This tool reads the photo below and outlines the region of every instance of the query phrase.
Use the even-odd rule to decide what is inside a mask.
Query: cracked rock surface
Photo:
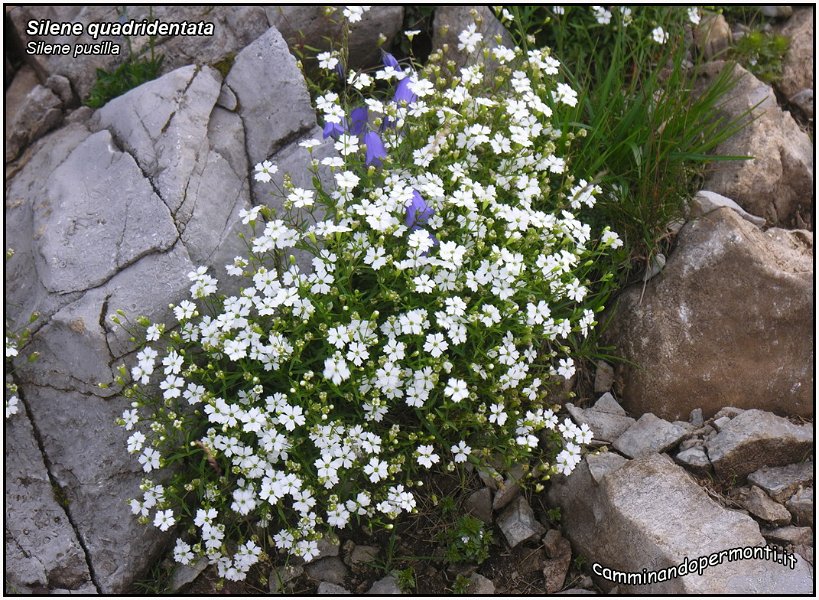
[[[221,293],[236,293],[239,282],[228,277],[223,267],[246,249],[237,234],[247,231],[238,214],[258,201],[250,183],[252,165],[268,158],[296,171],[305,171],[310,155],[296,144],[306,136],[320,137],[306,86],[284,41],[274,28],[238,54],[225,84],[219,71],[207,66],[186,65],[114,99],[101,109],[75,120],[34,143],[6,183],[6,240],[15,253],[7,262],[7,320],[10,326],[24,325],[33,311],[40,312],[27,353],[37,351],[41,357],[33,364],[18,356],[16,376],[25,410],[11,429],[6,444],[7,455],[21,455],[18,461],[7,461],[6,530],[7,582],[18,590],[70,590],[110,594],[125,592],[147,569],[172,535],[140,524],[132,514],[127,501],[138,495],[143,471],[126,449],[128,433],[114,422],[130,405],[115,386],[103,390],[98,383],[113,384],[116,368],[128,363],[135,348],[128,333],[110,319],[121,308],[131,319],[142,314],[155,322],[171,320],[168,306],[189,296],[188,273],[203,264],[219,280]],[[236,103],[218,102],[232,93]],[[327,147],[314,149],[314,156],[329,152]],[[264,203],[277,204],[265,191]]]

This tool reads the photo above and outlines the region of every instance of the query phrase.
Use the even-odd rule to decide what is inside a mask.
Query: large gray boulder
[[[662,273],[644,285],[636,285],[622,292],[607,336],[627,361],[617,365],[618,396],[630,414],[652,413],[670,421],[686,419],[692,410],[700,407],[707,419],[725,405],[766,410],[785,415],[813,416],[813,337],[810,325],[814,314],[813,275],[813,237],[810,232],[773,229],[763,232],[728,208],[721,208],[685,225],[679,232],[677,244]]]
[[[791,115],[779,108],[773,89],[739,66],[735,64],[732,75],[738,79],[737,84],[728,94],[719,107],[719,115],[726,119],[741,119],[746,126],[715,149],[716,155],[751,156],[752,160],[720,161],[715,163],[705,181],[705,188],[732,199],[753,215],[764,217],[769,225],[803,228],[809,228],[812,219],[814,198],[813,176],[814,172],[813,145],[808,134],[801,130]],[[716,72],[722,63],[715,63],[711,66]]]
[[[253,46],[256,62],[236,59],[237,81],[247,81],[246,71],[261,63],[292,80],[280,87],[275,79],[254,83],[258,104],[237,84],[241,101],[229,102],[233,90],[226,87],[219,72],[209,67],[186,66],[120,96],[89,117],[85,116],[35,142],[6,182],[6,241],[16,251],[6,266],[8,323],[19,328],[33,311],[40,313],[28,351],[40,352],[40,360],[29,364],[22,355],[15,362],[19,386],[40,439],[41,458],[49,477],[65,496],[65,513],[84,553],[71,555],[90,573],[90,589],[71,580],[47,579],[44,590],[91,589],[107,594],[123,592],[144,572],[170,538],[154,527],[140,525],[126,502],[137,495],[143,472],[124,447],[128,433],[114,424],[129,404],[116,387],[100,388],[99,383],[112,384],[117,366],[130,363],[134,347],[126,330],[110,320],[117,309],[124,310],[131,319],[142,314],[155,322],[171,320],[168,306],[190,295],[187,273],[202,264],[220,281],[220,292],[234,292],[240,283],[225,274],[224,265],[246,250],[237,233],[248,231],[237,215],[255,201],[250,183],[253,160],[287,161],[294,171],[305,172],[308,163],[296,142],[317,130],[308,96],[292,56],[278,37],[279,43]],[[20,501],[6,503],[7,522],[26,523],[24,512],[53,510],[53,499],[35,479],[9,478],[7,492]],[[51,557],[56,552],[71,552],[71,541],[45,547],[54,539],[33,535],[25,540],[25,553],[7,553],[6,573],[20,573],[20,586],[43,580],[30,556]],[[276,128],[270,128],[269,113],[276,114]],[[265,134],[251,140],[250,130]],[[279,35],[272,29],[267,40]]]
[[[687,473],[664,455],[656,454],[625,462],[594,479],[585,460],[570,476],[553,479],[548,494],[549,502],[560,507],[564,532],[571,541],[576,553],[587,557],[601,587],[608,590],[617,583],[600,577],[603,568],[632,573],[663,569],[733,548],[764,545],[765,541],[756,523],[749,516],[723,508],[695,483]],[[812,569],[804,560],[799,560],[794,570],[769,560],[754,559],[723,562],[704,569],[700,575],[696,573],[645,585],[635,585],[619,581],[619,593],[662,594],[784,594],[809,593],[813,590]]]

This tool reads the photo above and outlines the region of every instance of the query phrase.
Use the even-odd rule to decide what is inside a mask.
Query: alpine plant
[[[311,161],[314,187],[274,186],[275,163],[266,160],[255,167],[254,179],[269,184],[282,209],[259,205],[241,213],[253,236],[246,239],[249,251],[215,273],[201,267],[190,273],[190,297],[173,307],[174,324],[138,322],[148,328],[126,391],[133,403],[118,422],[131,433],[126,446],[147,475],[131,509],[144,523],[179,533],[173,556],[182,565],[206,555],[224,579],[239,580],[272,549],[310,561],[317,556],[320,537],[352,525],[387,526],[402,514],[416,512],[417,492],[427,471],[460,469],[470,465],[530,463],[540,478],[573,471],[593,433],[557,416],[554,396],[576,372],[573,350],[594,326],[603,301],[587,277],[599,256],[622,243],[612,230],[594,231],[577,216],[594,206],[600,188],[571,176],[569,157],[573,135],[551,127],[552,113],[576,102],[577,92],[558,80],[559,63],[546,49],[527,52],[501,46],[488,50],[474,26],[461,34],[459,49],[473,53],[474,65],[455,70],[434,60],[421,69],[384,54],[384,66],[370,73],[346,70],[343,52],[320,57],[339,85],[316,99],[325,138],[301,143],[316,157],[319,145],[330,151]],[[239,280],[239,295],[219,297],[219,279]]]

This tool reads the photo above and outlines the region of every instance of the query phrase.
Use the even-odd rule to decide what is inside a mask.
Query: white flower
[[[600,24],[606,25],[610,23],[612,15],[611,12],[601,6],[592,6],[592,11],[596,20]]]
[[[364,13],[370,10],[370,6],[346,6],[343,10],[343,14],[350,24],[360,22]]]
[[[176,540],[176,544],[174,550],[174,560],[179,563],[185,565],[189,564],[194,559],[194,555],[189,544],[185,543],[181,538]]]
[[[698,11],[698,7],[690,7],[688,10],[688,18],[690,22],[694,25],[699,25],[701,18]]]
[[[601,240],[602,244],[607,245],[612,249],[616,249],[622,247],[623,243],[617,233],[607,229],[603,233]]]
[[[448,347],[448,344],[445,340],[443,334],[439,333],[428,334],[423,348],[427,352],[434,358],[439,358]]]
[[[572,89],[569,85],[562,83],[558,83],[557,88],[553,94],[554,100],[557,102],[561,102],[573,107],[577,105],[577,92]]]
[[[338,57],[336,52],[325,51],[320,53],[316,55],[316,59],[317,59],[319,63],[319,67],[323,69],[330,70],[334,69],[339,62]]]
[[[171,526],[175,524],[175,520],[173,515],[173,511],[169,509],[170,510],[159,511],[155,514],[154,525],[162,531],[167,531]]]
[[[5,407],[5,418],[7,419],[13,415],[18,414],[18,398],[16,395],[12,395],[6,400]]]
[[[481,33],[476,31],[476,25],[472,22],[467,28],[460,33],[458,37],[459,41],[457,48],[460,52],[466,50],[467,53],[471,53],[475,52],[477,46],[484,37]]]
[[[376,483],[386,478],[388,473],[388,464],[374,457],[370,459],[368,464],[364,466],[363,470],[366,475],[368,475],[371,482]]]
[[[265,183],[269,182],[273,178],[270,176],[278,171],[278,167],[269,161],[266,160],[254,166],[256,172],[254,176],[255,180]]]
[[[490,411],[489,422],[495,423],[499,426],[503,426],[506,422],[508,418],[507,414],[504,410],[503,404],[490,404]]]
[[[429,468],[434,464],[439,462],[440,457],[434,453],[433,445],[420,445],[417,450],[418,454],[417,461],[420,465]]]
[[[18,351],[16,347],[15,342],[7,337],[5,339],[5,357],[10,358],[18,355]]]
[[[314,192],[312,191],[297,187],[288,195],[288,199],[292,202],[294,206],[299,208],[303,207],[312,206],[314,203]]]
[[[569,358],[563,358],[559,360],[559,366],[556,372],[567,380],[571,378],[575,374],[575,369],[573,359]]]
[[[421,32],[420,30],[406,30],[405,32],[404,30],[404,35],[411,41],[415,36]]]
[[[457,403],[469,396],[469,393],[466,382],[457,378],[450,378],[445,388],[444,393],[446,396],[451,398],[453,402]]]
[[[459,463],[465,462],[468,456],[472,451],[471,447],[467,445],[465,441],[461,440],[459,444],[451,446],[451,451],[454,456],[454,462]]]
[[[654,28],[651,33],[652,39],[656,42],[660,44],[665,44],[668,39],[668,33],[664,31],[662,27],[658,26],[658,27]]]

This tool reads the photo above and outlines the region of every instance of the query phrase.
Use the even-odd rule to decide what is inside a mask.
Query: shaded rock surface
[[[627,360],[640,366],[634,368],[625,362],[617,366],[619,395],[626,410],[636,415],[650,412],[669,420],[684,419],[697,407],[709,419],[723,404],[809,417],[813,416],[813,334],[805,325],[813,319],[813,237],[810,232],[773,229],[763,232],[729,209],[723,207],[689,223],[679,233],[677,244],[664,271],[645,286],[637,285],[622,292],[607,336]]]
[[[737,65],[732,74],[739,79],[736,87],[729,93],[719,109],[721,115],[728,119],[742,118],[747,122],[746,126],[714,150],[715,154],[737,156],[752,156],[753,160],[733,161],[722,161],[715,163],[706,179],[704,187],[734,200],[751,214],[766,218],[767,224],[799,228],[808,227],[812,220],[814,192],[813,177],[814,172],[813,145],[807,134],[801,130],[791,115],[779,107],[773,89]],[[750,116],[740,117],[748,110],[757,118],[749,121]]]
[[[780,33],[790,38],[789,48],[784,58],[782,75],[781,80],[777,82],[777,86],[788,99],[803,89],[813,89],[815,84],[814,79],[814,28],[815,8],[810,6],[794,11],[792,16],[777,29]]]
[[[507,30],[498,20],[488,6],[476,5],[462,5],[458,6],[450,5],[440,7],[435,13],[433,28],[433,38],[432,42],[433,50],[442,50],[447,47],[444,56],[445,61],[451,60],[455,63],[456,71],[463,66],[476,63],[483,64],[481,45],[478,45],[477,50],[471,55],[467,50],[458,50],[460,33],[474,25],[475,31],[483,35],[482,43],[488,48],[497,47],[496,36],[501,36],[501,45],[511,48],[515,46],[513,39]],[[496,63],[490,58],[488,64],[491,70]]]
[[[741,504],[754,516],[775,525],[785,525],[789,523],[791,519],[790,513],[784,506],[774,501],[762,490],[756,486],[751,486],[750,489],[744,491],[741,495]]]
[[[814,529],[814,487],[802,488],[789,499],[788,499],[785,505],[792,515],[796,524],[808,526]]]
[[[326,15],[325,6],[313,5],[267,6],[265,10],[269,23],[277,28],[293,50],[307,53],[305,45],[327,51],[331,46],[331,41],[340,39],[342,28],[341,6],[337,6],[333,14]],[[350,24],[349,45],[349,54],[350,66],[357,69],[363,67],[372,66],[381,62],[381,47],[389,47],[391,42],[402,26],[404,14],[404,6],[375,5],[363,14],[359,22]],[[378,41],[382,33],[384,37],[383,44]]]
[[[812,424],[796,425],[785,419],[763,411],[755,410],[748,410],[733,419],[714,437],[706,442],[707,453],[719,478],[741,480],[751,473],[764,466],[781,466],[793,463],[805,457],[813,448],[813,429]]]
[[[576,552],[608,568],[630,572],[667,568],[679,564],[684,557],[698,557],[740,546],[765,545],[756,523],[748,516],[722,508],[679,467],[666,456],[656,454],[632,460],[595,482],[584,462],[569,477],[553,478],[548,495],[549,502],[562,508],[562,525]],[[695,574],[642,586],[619,584],[620,593],[688,593],[701,594],[738,593],[809,593],[813,587],[810,567],[801,559],[793,571],[784,566],[759,559],[728,562],[709,567],[700,575]],[[600,579],[599,584],[608,590],[613,584]]]

